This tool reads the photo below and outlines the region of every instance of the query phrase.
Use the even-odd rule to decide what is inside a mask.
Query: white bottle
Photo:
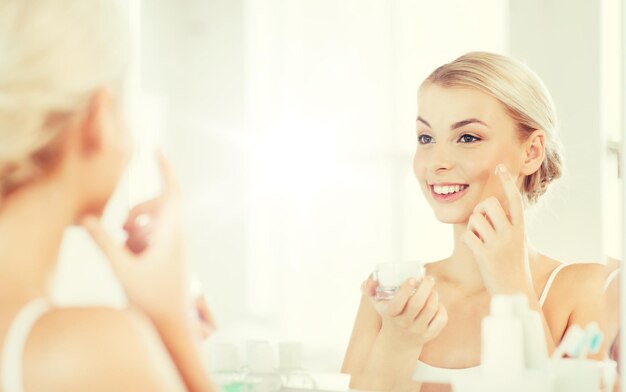
[[[248,385],[241,370],[241,365],[237,349],[235,345],[230,343],[222,343],[216,344],[210,346],[211,359],[211,366],[213,378],[220,387],[223,392],[248,392]]]
[[[280,390],[281,386],[281,380],[279,376],[276,372],[275,365],[274,352],[269,342],[265,341],[248,341],[246,344],[246,349],[248,365],[248,371],[246,375],[246,381],[248,382],[250,392],[276,392]]]
[[[279,345],[279,373],[283,390],[296,389],[316,389],[317,387],[316,383],[312,376],[302,367],[302,345],[298,342],[281,342]]]
[[[516,314],[521,318],[523,326],[524,351],[525,367],[528,369],[545,369],[548,365],[548,353],[546,343],[546,339],[541,315],[537,312],[529,309],[527,297],[521,293],[513,296]]]
[[[494,295],[491,300],[489,316],[483,319],[481,327],[482,346],[481,351],[481,364],[485,377],[494,380],[512,380],[521,376],[525,367],[523,337],[523,326],[522,321],[515,312],[515,303],[512,296],[502,295]]]

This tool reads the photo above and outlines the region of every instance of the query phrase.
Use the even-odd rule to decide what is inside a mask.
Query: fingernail
[[[414,278],[410,278],[408,283],[409,283],[410,286],[415,287],[417,283],[416,279]]]
[[[136,218],[135,223],[137,226],[142,227],[146,226],[150,223],[151,219],[151,217],[147,214],[141,214]]]
[[[504,173],[506,172],[506,168],[504,164],[499,164],[496,166],[495,173],[496,174],[500,173]]]
[[[435,278],[432,276],[426,276],[428,277],[425,277],[433,283],[435,282]]]

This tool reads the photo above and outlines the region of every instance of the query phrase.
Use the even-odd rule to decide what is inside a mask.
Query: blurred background
[[[242,344],[248,339],[303,342],[305,366],[320,371],[339,371],[360,297],[359,286],[378,262],[409,260],[435,261],[451,252],[451,228],[436,222],[413,176],[411,162],[415,146],[416,90],[421,81],[436,67],[472,50],[494,51],[520,58],[540,75],[553,95],[559,113],[567,173],[529,214],[529,236],[536,247],[563,262],[604,261],[607,255],[621,259],[621,181],[618,177],[618,155],[623,123],[623,11],[619,0],[436,0],[135,0],[129,3],[136,50],[130,83],[133,99],[129,116],[136,140],[136,156],[107,213],[106,221],[117,234],[130,205],[154,195],[159,188],[152,153],[160,145],[172,161],[184,187],[189,258],[196,276],[202,283],[219,329],[210,341]],[[54,290],[58,302],[124,304],[124,298],[105,260],[78,228],[68,233]]]

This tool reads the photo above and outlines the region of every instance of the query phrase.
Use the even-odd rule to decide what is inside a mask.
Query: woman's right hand
[[[411,278],[404,282],[394,296],[388,300],[376,300],[375,293],[377,282],[371,277],[364,281],[361,287],[362,293],[370,299],[383,321],[383,328],[388,330],[401,339],[405,339],[408,343],[421,346],[436,337],[447,323],[448,319],[446,308],[439,301],[437,293],[434,289],[434,278],[427,276],[420,281]]]
[[[158,160],[163,182],[162,193],[156,198],[140,204],[131,210],[124,228],[128,234],[128,239],[125,245],[116,243],[106,231],[96,216],[87,216],[82,220],[82,224],[105,254],[111,263],[113,269],[121,283],[131,304],[137,307],[154,319],[169,319],[187,317],[190,299],[188,276],[183,243],[180,204],[180,190],[178,184],[168,163],[163,156],[159,155]]]

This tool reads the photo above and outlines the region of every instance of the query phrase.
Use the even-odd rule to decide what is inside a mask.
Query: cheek
[[[473,194],[477,196],[481,200],[490,195],[492,187],[492,171],[489,164],[487,162],[480,160],[475,160],[465,165],[465,178],[470,181],[470,186],[474,187],[474,191]]]
[[[468,179],[473,182],[475,187],[479,188],[480,194],[479,198],[482,200],[491,196],[495,196],[499,199],[501,199],[503,195],[503,190],[499,180],[495,174],[495,168],[500,163],[505,163],[509,168],[508,161],[511,160],[503,156],[505,154],[483,154],[480,158],[476,157],[476,159],[467,159],[464,165],[465,173]]]
[[[414,175],[418,182],[419,187],[425,195],[429,192],[428,187],[426,184],[428,168],[427,160],[428,160],[427,154],[423,151],[418,150],[415,154],[413,160],[413,169]]]
[[[413,158],[413,170],[415,177],[419,180],[424,180],[426,177],[426,158],[424,152],[416,151]]]
[[[499,158],[495,157],[494,154],[486,149],[475,149],[467,150],[459,149],[456,154],[458,167],[469,180],[476,180],[480,179],[484,180],[489,177],[489,174],[493,173],[497,164]]]

